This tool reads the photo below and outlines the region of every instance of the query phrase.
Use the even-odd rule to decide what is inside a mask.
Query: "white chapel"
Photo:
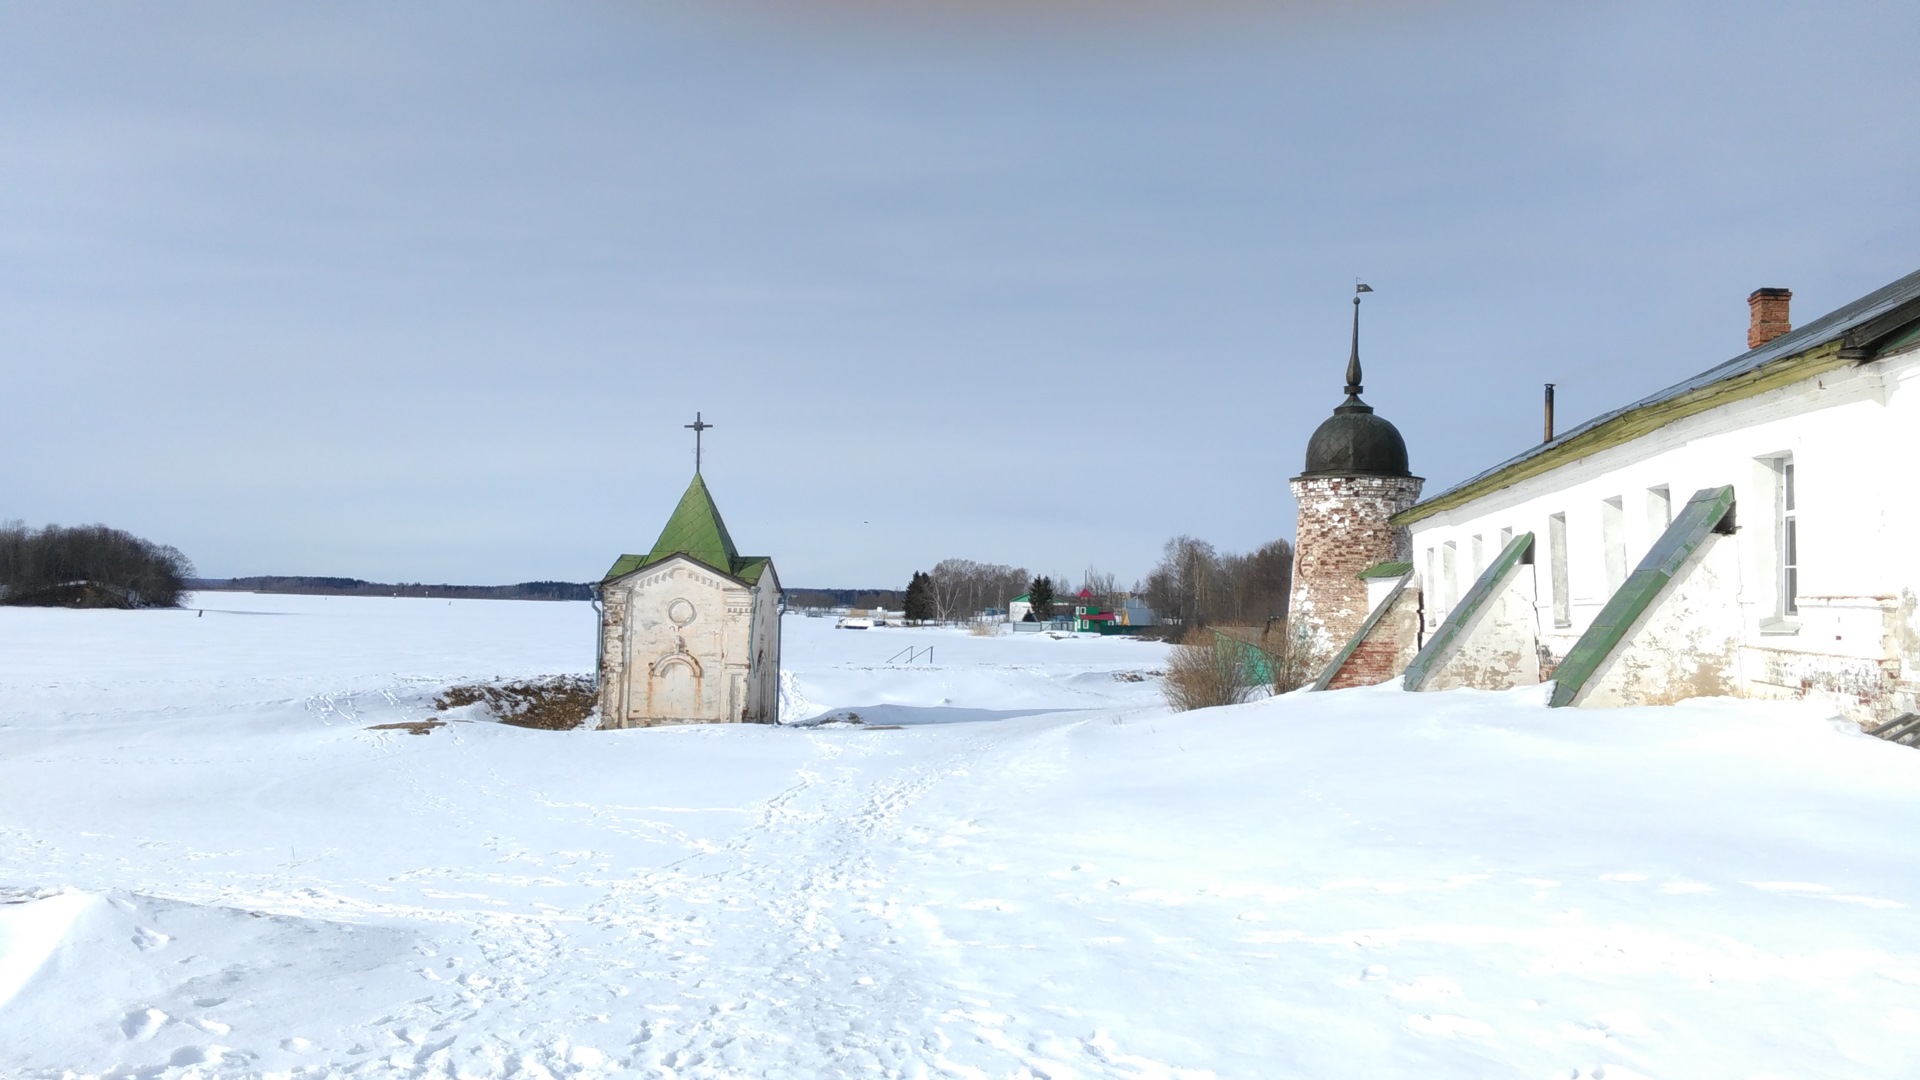
[[[598,680],[600,727],[619,728],[691,723],[777,723],[780,652],[780,584],[770,558],[740,555],[697,468],[694,477],[651,550],[643,555],[621,554],[601,581]]]

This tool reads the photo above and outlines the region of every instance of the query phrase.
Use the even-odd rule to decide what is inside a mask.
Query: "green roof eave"
[[[1385,562],[1377,564],[1362,571],[1357,576],[1361,579],[1390,578],[1404,576],[1411,572],[1414,566],[1409,562]]]
[[[601,580],[610,581],[679,555],[690,559],[711,570],[737,578],[749,584],[758,584],[765,571],[771,564],[770,557],[763,556],[741,557],[734,559],[729,568],[720,568],[681,551],[662,555],[644,555],[624,554],[618,558]]]
[[[639,569],[646,565],[648,557],[643,555],[631,554],[622,554],[616,560],[603,577],[602,581],[610,581]]]

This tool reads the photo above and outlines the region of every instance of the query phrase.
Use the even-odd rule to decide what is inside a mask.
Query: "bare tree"
[[[15,520],[0,526],[0,603],[95,603],[105,596],[108,606],[177,606],[193,571],[192,563],[176,548],[147,541],[124,531],[97,525],[66,528],[51,525],[34,532]]]
[[[1145,590],[1148,603],[1166,619],[1188,627],[1202,626],[1217,619],[1215,608],[1220,561],[1218,554],[1210,543],[1182,534],[1166,542],[1160,562],[1149,575]]]
[[[1264,625],[1268,620],[1285,616],[1291,579],[1292,545],[1284,539],[1272,541],[1248,555],[1222,554],[1209,543],[1183,534],[1167,541],[1161,559],[1143,584],[1136,587],[1150,606],[1164,618],[1188,627],[1222,624]]]
[[[1119,598],[1120,592],[1117,587],[1115,575],[1108,572],[1103,572],[1090,565],[1083,576],[1081,590],[1090,594],[1092,601],[1103,610],[1112,610]]]
[[[1025,591],[1029,579],[1025,569],[950,557],[936,564],[931,572],[935,617],[942,621],[972,616],[988,608],[1006,609],[1013,598]]]
[[[1289,609],[1292,567],[1294,554],[1293,545],[1285,539],[1277,539],[1262,546],[1246,556],[1233,579],[1233,588],[1242,618],[1251,623],[1262,622],[1266,619],[1285,616]]]
[[[970,560],[954,558],[947,558],[937,563],[931,572],[935,618],[943,622],[951,620],[960,609],[968,589],[969,579],[973,576],[977,564]]]

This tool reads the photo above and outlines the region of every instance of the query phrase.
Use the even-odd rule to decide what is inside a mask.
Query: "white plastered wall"
[[[1449,654],[1441,658],[1424,689],[1434,691],[1464,687],[1508,689],[1542,682],[1538,650],[1538,610],[1535,597],[1536,565],[1528,563],[1515,564],[1483,607],[1467,622]]]
[[[745,718],[748,722],[773,723],[778,722],[781,631],[780,616],[781,585],[773,566],[768,564],[753,588],[754,608],[751,636],[749,711]]]
[[[1609,597],[1604,505],[1619,497],[1624,512],[1619,519],[1629,568],[1637,564],[1661,531],[1648,514],[1650,491],[1665,487],[1675,516],[1697,490],[1729,484],[1735,488],[1737,526],[1729,567],[1704,602],[1731,606],[1741,628],[1734,688],[1749,697],[1821,697],[1854,719],[1882,719],[1912,709],[1920,663],[1920,544],[1920,510],[1912,464],[1920,436],[1920,347],[1869,363],[1840,369],[1703,413],[1412,524],[1415,566],[1443,573],[1445,545],[1468,551],[1476,534],[1489,544],[1506,529],[1537,534],[1538,624],[1552,658],[1562,658]],[[1798,615],[1780,614],[1775,470],[1768,461],[1790,454],[1796,467],[1799,556]],[[1553,615],[1550,516],[1565,514],[1570,624],[1557,627]],[[1445,597],[1464,594],[1468,581],[1429,586],[1428,626],[1445,616]]]
[[[737,722],[748,703],[754,593],[746,585],[678,555],[611,584],[603,592],[607,618],[602,667],[602,727],[626,727],[668,723]]]
[[[1740,573],[1739,546],[1734,537],[1710,534],[1688,559],[1671,583],[1636,621],[1621,644],[1590,677],[1572,704],[1591,707],[1668,704],[1694,697],[1734,695],[1740,693],[1739,657],[1744,631],[1737,606],[1724,602]]]

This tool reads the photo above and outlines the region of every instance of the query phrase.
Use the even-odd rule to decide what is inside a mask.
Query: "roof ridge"
[[[1617,418],[1753,370],[1845,337],[1847,333],[1920,297],[1920,270],[1916,270],[1849,302],[1771,340],[1626,405],[1598,414],[1489,468],[1472,475],[1420,501],[1396,518],[1418,511],[1494,477],[1549,450],[1553,450]]]

